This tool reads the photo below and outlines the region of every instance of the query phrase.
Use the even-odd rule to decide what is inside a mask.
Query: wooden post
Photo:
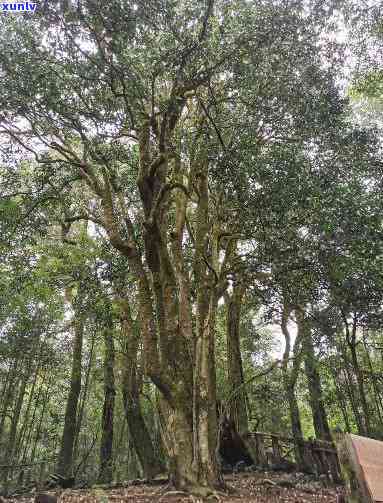
[[[313,448],[313,444],[311,440],[305,440],[304,443],[304,468],[308,470],[311,473],[319,474],[318,469],[318,463],[317,459],[316,454]]]
[[[38,479],[38,489],[40,490],[42,489],[44,485],[44,481],[46,470],[46,464],[45,462],[41,462],[40,465]]]
[[[329,468],[327,461],[326,453],[322,449],[320,441],[314,440],[312,442],[312,449],[318,468],[318,473],[321,474],[328,476]]]
[[[253,435],[252,435],[248,433],[244,435],[243,436],[243,440],[248,451],[252,459],[254,464],[256,465],[258,464],[257,457],[257,445],[256,440]]]
[[[339,463],[336,449],[334,444],[329,441],[317,440],[316,442],[317,448],[320,452],[322,457],[323,464],[326,468],[326,472],[330,480],[335,483],[339,483],[342,481],[340,471],[340,467]]]
[[[264,443],[264,438],[263,434],[256,433],[256,445],[257,459],[257,463],[259,466],[267,468],[268,466],[267,456],[266,455]]]
[[[278,436],[273,435],[271,438],[272,444],[272,448],[274,460],[275,463],[281,463],[282,459],[282,454]]]
[[[330,453],[327,454],[332,480],[335,484],[338,484],[342,482],[340,467],[338,459],[338,457],[335,451],[332,453],[328,452]]]

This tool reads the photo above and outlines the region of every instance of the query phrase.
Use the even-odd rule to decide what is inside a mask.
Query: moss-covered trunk
[[[122,328],[121,333],[124,352],[122,360],[122,377],[121,382],[124,407],[130,438],[142,468],[144,476],[149,479],[165,471],[165,467],[156,452],[148,429],[142,413],[140,399],[140,392],[138,380],[138,353],[140,338],[139,328],[136,321],[132,317],[129,302],[125,299],[120,299],[119,303],[122,317]]]
[[[134,278],[137,291],[137,304],[138,322],[144,360],[144,371],[161,394],[161,410],[164,420],[163,436],[168,455],[171,475],[176,487],[202,494],[206,494],[222,485],[216,458],[217,430],[215,364],[215,318],[218,300],[226,285],[226,270],[220,256],[219,237],[221,231],[210,216],[207,153],[203,151],[203,140],[197,150],[201,148],[199,158],[190,169],[183,166],[180,157],[168,143],[185,103],[181,88],[176,87],[169,100],[168,109],[162,120],[160,141],[154,145],[152,139],[153,122],[147,117],[143,117],[139,129],[139,170],[137,182],[142,205],[142,240],[136,240],[136,230],[107,172],[103,173],[103,187],[100,191],[106,229],[111,243],[128,259],[130,272]],[[186,213],[190,202],[189,191],[194,191],[198,198],[197,206],[192,208],[194,232],[187,222]],[[120,233],[120,213],[129,233],[128,240]],[[126,393],[126,404],[135,404],[134,395]],[[192,243],[190,251],[185,254],[184,245],[185,238]],[[191,295],[191,282],[197,294]],[[196,323],[191,322],[194,310]]]

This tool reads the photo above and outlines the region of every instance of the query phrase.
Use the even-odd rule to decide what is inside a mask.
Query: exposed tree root
[[[214,492],[210,492],[210,494],[202,495],[198,495],[198,496],[191,494],[189,497],[193,503],[200,503],[204,501],[211,501],[215,500],[221,503],[222,499],[222,498],[226,498],[229,494],[224,492],[218,491],[212,491]]]
[[[171,496],[189,496],[189,493],[188,493],[184,491],[179,491],[176,490],[172,491],[168,491],[161,496],[159,500],[160,503],[165,498]]]
[[[204,501],[221,501],[221,498],[224,498],[231,494],[237,493],[237,491],[232,487],[225,484],[222,488],[216,489],[210,487],[202,486],[196,486],[188,487],[185,492],[181,491],[176,491],[165,494],[175,494],[179,495],[182,494],[188,495],[193,503],[200,503]]]
[[[163,492],[164,490],[166,491],[170,491],[172,487],[172,486],[169,482],[165,487],[163,486],[160,487],[151,493],[150,494],[151,498],[153,496],[159,495],[158,494]]]
[[[227,485],[224,481],[214,486],[210,486],[200,485],[191,481],[188,481],[180,486],[176,487],[171,483],[161,489],[165,490],[160,495],[156,490],[152,495],[159,495],[159,502],[163,502],[166,498],[174,496],[184,496],[189,498],[192,503],[200,503],[208,501],[220,501],[230,495],[237,494],[238,492],[234,487]]]

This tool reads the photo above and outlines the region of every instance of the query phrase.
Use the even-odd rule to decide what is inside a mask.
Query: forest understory
[[[211,497],[206,501],[228,503],[261,503],[265,502],[272,503],[338,503],[340,496],[344,494],[343,487],[333,485],[301,473],[247,472],[249,473],[233,473],[224,477],[230,494],[220,492]],[[162,503],[198,503],[203,501],[197,497],[185,494],[170,487],[166,484],[142,484],[135,482],[113,488],[99,487],[88,489],[70,489],[45,493],[57,497],[58,503]],[[22,495],[4,500],[8,503],[34,503],[36,497],[34,493],[29,495]],[[41,503],[54,503],[50,501],[41,501]]]

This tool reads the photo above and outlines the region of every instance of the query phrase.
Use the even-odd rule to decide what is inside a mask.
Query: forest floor
[[[343,494],[343,487],[327,487],[323,481],[313,479],[301,474],[292,474],[264,472],[230,474],[225,476],[226,483],[236,492],[227,496],[221,492],[209,500],[225,503],[271,502],[302,503],[335,503],[338,495]],[[58,497],[58,503],[167,503],[200,503],[200,498],[188,496],[172,490],[166,485],[157,486],[149,485],[130,485],[107,490],[99,488],[75,490],[63,490],[59,492],[52,491],[48,493]],[[31,503],[35,501],[35,497],[31,495],[10,499],[6,499],[7,503]]]

